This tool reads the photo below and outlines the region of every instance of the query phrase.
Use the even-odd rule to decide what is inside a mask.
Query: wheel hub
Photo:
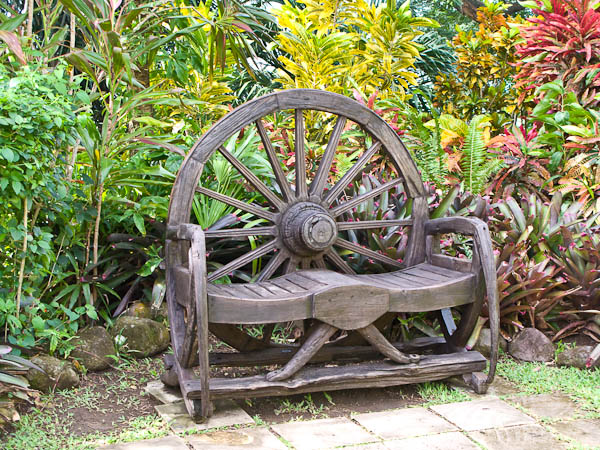
[[[281,225],[281,236],[284,243],[287,248],[294,253],[303,256],[310,256],[322,252],[331,246],[337,237],[337,230],[336,223],[323,207],[313,203],[307,202],[302,202],[291,206],[283,215]]]

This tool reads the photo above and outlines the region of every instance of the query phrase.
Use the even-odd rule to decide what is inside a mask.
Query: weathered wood
[[[281,164],[277,156],[263,124],[261,120],[257,120],[255,123],[260,137],[272,168],[277,182],[280,188],[284,201],[288,202],[292,200],[294,196],[292,192],[288,181],[282,169]]]
[[[370,249],[363,247],[346,240],[338,237],[335,242],[334,245],[344,249],[349,250],[367,257],[378,261],[391,266],[404,268],[404,264],[402,263]]]
[[[277,242],[273,240],[258,247],[252,251],[234,260],[211,273],[208,278],[208,281],[213,281],[218,279],[241,267],[242,267],[254,260],[269,253],[275,249]]]
[[[406,355],[391,344],[372,323],[364,327],[357,330],[370,344],[382,354],[393,361],[401,364],[416,363],[421,359],[420,355],[412,354]]]
[[[323,202],[328,206],[332,204],[343,191],[347,187],[349,183],[353,181],[372,157],[381,149],[381,142],[375,142],[369,149],[365,151],[361,157],[357,161],[328,192]]]
[[[274,206],[278,210],[282,210],[285,205],[282,200],[275,195],[255,174],[233,155],[222,145],[217,149],[220,153],[228,162],[234,166],[237,170],[245,179],[248,182]]]
[[[352,199],[339,204],[339,206],[333,208],[331,212],[334,217],[338,217],[345,212],[350,210],[355,207],[391,189],[404,181],[402,178],[398,178],[383,184]]]
[[[265,378],[269,381],[278,381],[285,380],[299,371],[322,347],[327,341],[338,329],[325,323],[319,323],[316,327],[306,339],[302,345],[290,360],[281,368],[268,373]]]
[[[198,420],[211,414],[211,396],[241,397],[390,385],[433,380],[464,373],[478,393],[493,379],[497,357],[498,311],[494,261],[488,230],[483,222],[468,218],[428,219],[427,194],[412,158],[394,131],[376,113],[347,97],[320,91],[298,89],[271,94],[241,106],[216,123],[188,153],[174,183],[169,209],[165,255],[167,267],[167,298],[174,356],[164,380],[180,385],[189,413]],[[421,357],[404,355],[411,345],[392,345],[380,331],[393,320],[396,312],[409,313],[439,310],[444,346],[439,339],[431,341],[429,350],[454,352],[450,354]],[[200,227],[189,224],[193,199],[197,192],[272,223],[265,227],[223,229],[203,232]],[[198,185],[205,164],[219,152],[272,207],[248,203]],[[237,135],[248,125],[255,123],[282,197],[223,146],[226,140]],[[295,193],[288,180],[262,122],[264,117],[281,110],[295,110]],[[409,220],[344,221],[346,213],[402,183],[413,209]],[[404,263],[340,237],[341,231],[363,230],[411,226]],[[304,111],[324,111],[338,117],[310,187],[307,178]],[[325,187],[347,119],[353,121],[372,137],[373,143],[328,191]],[[243,239],[251,236],[272,237],[250,252],[227,261],[210,275],[206,273],[204,239]],[[389,160],[396,178],[361,195],[341,199],[347,185],[355,180],[378,152]],[[492,352],[489,376],[484,380],[480,372],[486,365],[480,354],[465,351],[464,344],[471,333],[483,304],[484,288],[488,294],[490,327],[492,332]],[[232,364],[286,364],[265,376],[226,380],[209,378],[210,365],[227,361]],[[437,235],[441,233],[461,233],[474,236],[473,262],[438,255]],[[270,340],[275,322],[313,323],[311,330],[297,345],[277,345]],[[356,253],[401,270],[382,274],[358,275],[336,250]],[[273,253],[254,282],[227,285],[210,283],[268,254]],[[373,358],[374,349],[399,364],[374,363],[338,367],[306,368],[306,363],[344,358]],[[242,353],[208,357],[208,330]],[[252,338],[234,324],[265,324],[263,339]],[[351,331],[346,336],[327,343],[337,329]],[[460,310],[461,321],[455,326],[451,314]],[[342,347],[342,343],[360,342],[360,347]],[[199,379],[189,368],[198,363]],[[362,346],[366,339],[372,347]]]
[[[477,258],[477,262],[472,264],[472,270],[481,271],[483,275],[483,283],[477,285],[479,289],[484,287],[488,300],[488,313],[491,336],[490,366],[486,383],[491,384],[494,378],[498,356],[499,326],[499,309],[496,276],[495,258],[487,225],[479,219],[471,217],[449,217],[429,220],[425,224],[425,233],[430,234],[437,234],[454,232],[473,236],[475,249],[474,254]],[[483,295],[477,289],[474,293],[474,301],[464,311],[459,325],[452,337],[457,336],[456,340],[464,341],[464,338],[474,327],[483,303]]]
[[[252,366],[284,364],[296,353],[300,346],[274,347],[237,353],[209,353],[210,365],[231,367],[242,366]],[[371,346],[341,346],[335,341],[324,346],[310,359],[309,363],[335,362],[357,362],[378,359],[380,353]],[[424,353],[428,352],[441,353],[445,348],[445,339],[441,337],[423,337],[405,343],[401,342],[391,344],[401,352],[418,353]]]
[[[370,324],[389,310],[389,293],[385,290],[378,287],[353,283],[352,285],[338,286],[313,295],[312,306],[312,317],[343,330],[351,330],[361,328]]]
[[[210,369],[208,355],[209,351],[208,332],[207,282],[206,263],[206,252],[204,234],[201,226],[194,226],[192,233],[191,244],[189,252],[189,262],[192,275],[192,282],[195,305],[195,317],[197,333],[198,364],[200,374],[198,379],[201,387],[200,406],[200,415],[203,417],[209,417],[212,412],[210,397],[209,382]],[[193,348],[193,343],[183,343]]]
[[[322,196],[323,192],[339,142],[347,120],[344,116],[339,116],[337,120],[325,150],[323,154],[314,178],[310,186],[309,191],[309,196]]]
[[[237,398],[260,397],[276,395],[287,395],[298,393],[372,387],[383,387],[417,383],[444,379],[456,375],[484,370],[487,360],[477,352],[467,352],[457,354],[427,355],[417,364],[409,364],[401,365],[391,362],[363,363],[354,365],[334,367],[305,367],[290,379],[270,383],[263,374],[251,377],[228,379],[210,379],[211,398]],[[186,390],[190,398],[199,398],[200,394],[198,382],[186,382]]]
[[[427,272],[432,265],[423,264],[391,273],[368,275],[346,275],[324,270],[306,270],[275,278],[261,283],[251,284],[208,285],[209,321],[213,323],[230,323],[255,324],[316,318],[342,329],[355,329],[369,324],[387,311],[406,312],[433,311],[472,303],[477,279],[474,274],[446,270],[445,274],[437,274],[426,277],[417,276],[423,271]]]
[[[302,109],[297,108],[295,111],[295,137],[294,146],[295,156],[296,196],[303,199],[308,196],[306,174],[305,147],[305,141],[304,143],[305,136],[303,112]]]
[[[256,205],[240,201],[231,197],[203,187],[196,187],[195,191],[202,194],[244,211],[251,213],[258,217],[274,222],[275,220],[275,214]]]
[[[382,228],[386,228],[400,226],[412,226],[412,220],[368,220],[366,221],[342,222],[337,222],[337,227],[339,231],[348,230],[367,229]]]

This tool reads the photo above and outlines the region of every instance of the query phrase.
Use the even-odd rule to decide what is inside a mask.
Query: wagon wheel
[[[298,89],[268,95],[245,104],[221,119],[196,143],[184,161],[173,188],[169,210],[168,227],[172,228],[182,224],[189,223],[195,196],[201,195],[243,212],[251,220],[264,222],[250,228],[236,227],[204,232],[208,243],[216,238],[220,242],[253,238],[258,244],[251,250],[235,256],[207,273],[207,282],[214,282],[252,264],[260,258],[269,258],[252,281],[259,282],[297,270],[311,268],[328,269],[347,274],[356,274],[346,254],[367,258],[390,270],[421,262],[424,257],[424,238],[421,232],[422,226],[414,226],[403,263],[382,253],[360,245],[348,238],[342,237],[343,233],[419,225],[428,218],[425,191],[415,165],[395,132],[374,112],[347,97],[321,91]],[[380,220],[353,221],[348,215],[357,207],[395,189],[399,185],[413,201],[412,220],[385,217]],[[256,201],[250,203],[199,184],[203,169],[215,158],[228,162],[255,193]],[[335,122],[313,176],[308,173],[306,160],[305,117],[309,110],[333,114]],[[174,338],[175,353],[182,362],[188,363],[193,353],[185,336],[194,336],[195,317],[193,302],[181,306],[177,299],[186,293],[174,292],[178,284],[167,282],[167,299],[174,313],[171,317],[171,328],[186,330],[184,336]],[[265,118],[284,110],[293,110],[293,154],[296,169],[286,173],[265,126]],[[271,170],[272,184],[260,177],[227,147],[227,141],[252,129],[256,130]],[[349,123],[363,130],[365,148],[352,162],[349,169],[332,181],[332,165],[339,152],[340,140]],[[388,180],[366,192],[349,197],[346,187],[363,173],[369,162],[377,158],[385,158],[393,169]],[[262,348],[271,345],[268,339],[259,340],[248,336],[232,324],[211,324],[211,329],[219,338],[241,351]],[[187,242],[167,242],[167,260],[170,267],[187,264],[180,255],[185,255]],[[177,275],[167,272],[167,279]]]

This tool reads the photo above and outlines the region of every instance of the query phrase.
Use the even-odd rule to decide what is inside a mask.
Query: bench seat
[[[298,271],[263,282],[248,284],[211,284],[207,286],[209,322],[219,323],[259,324],[315,318],[344,329],[355,329],[387,312],[419,312],[436,310],[472,303],[477,278],[474,274],[452,270],[426,263],[422,263],[409,268],[389,273],[368,275],[346,275],[327,270],[314,269]]]

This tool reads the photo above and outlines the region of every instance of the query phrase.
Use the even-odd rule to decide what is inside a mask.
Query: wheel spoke
[[[310,269],[310,265],[311,261],[309,258],[302,258],[300,262],[300,266],[302,270],[309,269]]]
[[[367,229],[382,228],[386,228],[398,226],[409,226],[413,224],[412,220],[368,220],[366,221],[340,222],[337,223],[337,227],[339,231],[346,230]]]
[[[281,210],[283,206],[283,202],[249,169],[230,152],[224,147],[220,146],[218,150],[245,178],[252,186],[256,189],[274,206],[279,210]]]
[[[295,161],[296,183],[296,197],[302,198],[307,197],[306,170],[305,150],[304,143],[304,128],[303,109],[295,109]]]
[[[386,264],[394,266],[403,268],[404,264],[389,257],[376,252],[370,249],[362,247],[358,245],[346,240],[338,237],[334,244],[335,246],[358,253],[369,258],[374,259]]]
[[[330,249],[325,255],[332,263],[346,274],[355,275],[356,273],[337,252],[335,249]]]
[[[309,190],[309,195],[321,195],[324,189],[328,177],[338,144],[347,121],[346,117],[339,116],[337,120],[318,168]]]
[[[381,143],[377,142],[372,145],[342,177],[332,188],[328,193],[325,199],[325,203],[329,205],[334,201],[345,188],[345,187],[349,185],[362,170],[366,164],[377,152],[381,147]]]
[[[213,231],[204,231],[205,238],[214,238],[237,239],[243,238],[251,236],[273,236],[277,234],[277,229],[273,226],[266,227],[258,227],[238,229],[225,229]]]
[[[293,272],[296,271],[297,264],[297,260],[296,260],[291,257],[285,262],[285,264],[283,270],[283,274],[288,274]]]
[[[314,266],[319,269],[326,269],[326,265],[324,260],[323,257],[319,257],[314,260]]]
[[[198,187],[194,190],[197,192],[234,207],[241,210],[254,214],[255,216],[263,218],[272,222],[275,222],[275,214],[272,213],[256,205],[243,202],[228,196],[203,187]]]
[[[210,282],[220,278],[225,275],[245,265],[258,258],[267,254],[276,248],[277,241],[273,240],[258,247],[254,250],[234,260],[208,275],[207,280]]]
[[[345,202],[334,208],[331,212],[336,217],[347,211],[368,200],[379,195],[384,192],[403,182],[403,178],[397,178],[367,192],[363,194]]]
[[[288,202],[294,197],[288,181],[283,171],[279,160],[261,120],[255,122],[257,129],[271,165],[273,169],[276,180],[281,190],[282,195],[285,201]]]
[[[284,262],[288,255],[283,251],[279,250],[270,260],[262,270],[257,278],[257,282],[268,280],[282,263]]]

